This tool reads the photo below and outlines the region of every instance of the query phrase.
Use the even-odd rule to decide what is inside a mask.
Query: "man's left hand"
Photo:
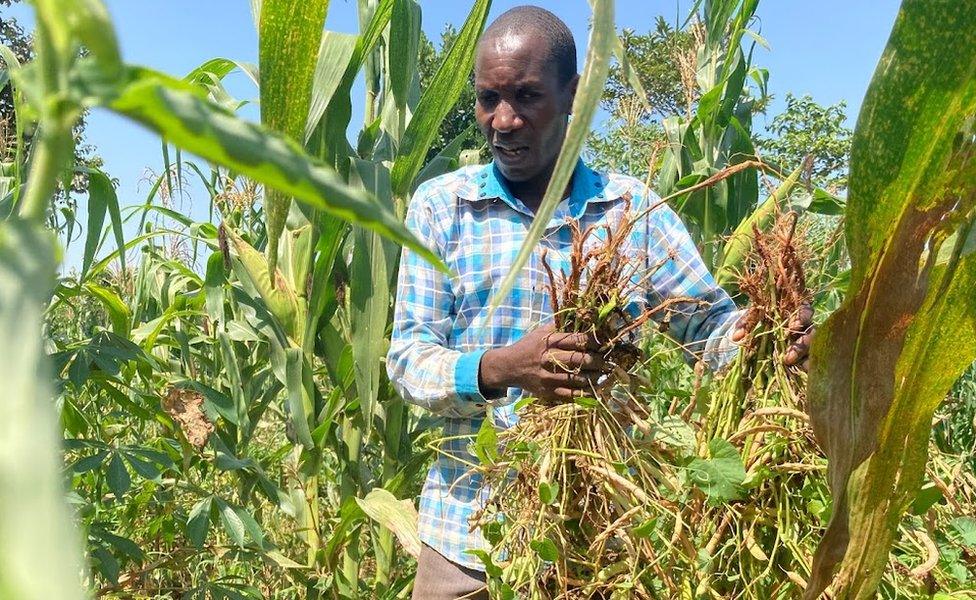
[[[791,343],[786,352],[783,359],[784,364],[788,366],[799,366],[804,372],[809,372],[809,353],[812,339],[815,329],[813,322],[813,310],[809,304],[804,304],[788,324],[789,330],[789,339]],[[756,324],[759,317],[751,308],[739,321],[736,325],[732,335],[732,340],[737,343],[743,341]]]

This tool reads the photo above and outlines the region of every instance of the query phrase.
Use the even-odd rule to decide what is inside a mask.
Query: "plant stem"
[[[46,216],[49,205],[57,187],[58,179],[71,154],[72,142],[70,125],[66,127],[64,122],[52,124],[42,130],[28,175],[28,179],[20,211],[21,216],[27,221],[42,222]]]

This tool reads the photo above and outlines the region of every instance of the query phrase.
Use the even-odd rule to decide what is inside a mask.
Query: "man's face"
[[[557,65],[548,60],[548,44],[540,35],[522,34],[500,34],[481,40],[475,66],[476,118],[496,161],[496,165],[507,180],[520,183],[550,175],[564,138],[578,77],[563,85],[559,81]]]

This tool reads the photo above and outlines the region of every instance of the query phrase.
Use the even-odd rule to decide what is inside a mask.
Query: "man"
[[[542,240],[514,287],[488,322],[489,302],[512,264],[545,193],[564,138],[578,81],[575,42],[566,25],[552,13],[536,7],[518,7],[503,14],[487,28],[479,43],[475,65],[476,117],[494,156],[492,165],[467,167],[420,185],[411,202],[405,223],[458,275],[447,277],[407,249],[403,251],[388,366],[389,377],[403,398],[444,417],[444,439],[421,496],[419,532],[424,545],[419,561],[413,597],[428,600],[487,597],[482,564],[466,550],[486,548],[479,530],[469,531],[468,520],[486,497],[480,477],[469,469],[478,460],[466,449],[492,403],[496,427],[509,428],[516,420],[512,404],[524,394],[563,401],[586,392],[606,367],[592,340],[581,334],[558,334],[550,326],[551,309],[541,257],[543,250],[554,271],[566,270],[573,218],[584,228],[594,224],[615,225],[629,209],[633,214],[653,204],[657,198],[633,177],[593,172],[580,161]],[[717,367],[733,357],[744,331],[734,328],[741,315],[725,292],[714,283],[682,223],[671,209],[663,205],[649,212],[634,229],[628,247],[634,261],[643,261],[647,275],[641,295],[630,299],[635,311],[655,307],[666,298],[691,297],[668,316],[667,333],[685,347],[690,357]],[[787,362],[803,361],[809,339],[805,338],[792,350]]]

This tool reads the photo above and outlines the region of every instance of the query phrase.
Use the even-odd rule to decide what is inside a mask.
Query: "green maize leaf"
[[[111,20],[101,0],[35,0],[33,3],[36,9],[38,25],[44,29],[44,35],[38,37],[42,46],[38,55],[43,69],[48,70],[53,67],[67,72],[67,66],[74,57],[78,46],[83,45],[98,64],[100,71],[112,78],[121,74],[123,66]]]
[[[964,254],[965,242],[976,215],[976,144],[970,127],[976,104],[976,5],[950,1],[905,0],[864,102],[853,140],[845,233],[852,264],[849,292],[841,308],[829,318],[814,340],[809,396],[812,424],[829,458],[834,512],[816,556],[806,598],[815,598],[832,582],[836,598],[874,598],[900,518],[916,496],[924,474],[932,414],[953,383],[976,358],[976,254]],[[937,257],[949,238],[955,246],[947,262],[939,265]]]
[[[252,63],[238,61],[231,59],[218,57],[205,62],[188,73],[182,80],[193,85],[203,85],[224,79],[228,75],[236,68],[245,73],[255,86],[259,86],[259,80],[258,67]]]
[[[810,201],[805,210],[812,213],[830,216],[838,216],[843,215],[846,209],[846,200],[833,195],[820,188],[816,188],[810,198]]]
[[[326,31],[322,37],[320,50],[313,81],[312,97],[304,133],[303,141],[307,141],[316,127],[343,81],[343,76],[346,71],[353,56],[359,37],[358,35]]]
[[[298,440],[302,445],[309,449],[314,448],[314,444],[309,426],[308,419],[312,414],[312,397],[306,384],[310,369],[300,348],[285,348],[285,381],[288,403],[290,420]]]
[[[342,78],[341,82],[333,95],[326,111],[319,122],[310,121],[309,126],[314,132],[307,144],[314,149],[313,153],[323,158],[343,175],[348,175],[348,158],[351,150],[346,136],[351,117],[352,106],[351,89],[358,75],[366,56],[372,53],[382,36],[391,18],[394,0],[381,0],[373,11],[373,15],[360,35],[356,38],[356,45]]]
[[[199,92],[186,84],[146,70],[135,70],[131,79],[108,104],[111,109],[140,123],[157,132],[176,145],[215,163],[226,166],[267,186],[276,188],[314,208],[328,212],[348,221],[362,225],[415,250],[439,269],[446,271],[446,267],[428,248],[407,230],[391,209],[379,204],[367,194],[344,184],[332,170],[309,156],[294,142],[262,127],[242,121],[229,112],[199,97]]]
[[[83,281],[98,248],[108,204],[107,192],[97,181],[93,181],[89,189],[88,215],[85,248],[84,246],[82,267],[79,279]]]
[[[421,27],[421,6],[414,0],[395,0],[393,8],[390,31],[389,74],[390,86],[397,109],[401,113],[406,110],[411,84],[417,74],[417,61]]]
[[[264,0],[261,7],[259,33],[259,55],[261,118],[263,125],[294,140],[302,140],[311,102],[312,84],[328,6],[328,0],[306,0],[299,2],[288,0]],[[274,272],[277,264],[279,239],[284,229],[292,197],[282,190],[270,189],[265,192],[264,205],[267,235],[267,253],[270,273]]]
[[[123,65],[111,18],[101,0],[76,0],[69,2],[59,2],[61,14],[60,18],[66,20],[71,30],[72,38],[83,47],[96,60],[101,71],[109,78],[117,78],[122,74]]]
[[[204,288],[206,313],[213,323],[223,326],[225,323],[224,302],[225,304],[224,286],[226,278],[224,258],[220,252],[215,252],[210,255],[207,262]]]
[[[392,171],[393,195],[398,198],[404,198],[409,194],[413,181],[421,169],[431,144],[435,138],[440,124],[455,104],[468,83],[468,76],[474,63],[476,48],[491,5],[491,0],[477,0],[453,44],[422,97],[405,131]]]
[[[399,500],[388,491],[381,488],[375,488],[368,493],[365,498],[356,498],[357,503],[364,513],[370,518],[392,531],[408,554],[415,558],[419,557],[421,546],[418,530],[419,515],[411,500],[407,499]]]
[[[350,333],[354,362],[355,379],[366,431],[370,429],[379,392],[383,363],[388,347],[386,335],[390,313],[392,280],[395,274],[399,248],[373,233],[356,227],[353,232],[354,246],[350,271]],[[364,186],[382,201],[392,202],[389,172],[383,164],[354,159],[356,173]]]
[[[122,269],[125,270],[125,255],[123,249],[125,245],[124,234],[118,199],[114,186],[106,174],[97,170],[86,170],[89,178],[89,187],[88,218],[86,240],[83,256],[83,266],[78,280],[84,280],[100,243],[105,214],[109,213],[115,238],[119,251],[117,255]]]
[[[572,110],[573,118],[569,125],[565,139],[544,197],[538,209],[524,241],[508,273],[492,299],[490,311],[494,312],[511,290],[533,252],[563,195],[575,168],[581,150],[588,135],[589,127],[603,94],[603,89],[608,75],[610,59],[616,37],[614,25],[614,2],[610,0],[593,0],[593,22],[584,69],[579,82]]]
[[[328,305],[335,302],[335,288],[332,282],[332,273],[348,230],[348,226],[343,222],[330,216],[326,216],[320,220],[319,229],[319,238],[317,243],[315,263],[313,267],[312,284],[312,292],[309,298],[305,339],[306,351],[311,352],[319,326],[320,318],[327,322],[332,314],[325,314]]]
[[[244,428],[248,427],[247,416],[247,404],[243,387],[244,383],[240,369],[240,362],[237,356],[232,342],[227,332],[222,330],[217,332],[222,363],[222,369],[225,373],[237,414],[237,419],[235,423]]]
[[[749,216],[759,203],[759,174],[757,169],[749,168],[728,178],[729,195],[725,210],[727,217],[722,229],[723,234],[736,227],[741,221]],[[752,141],[752,107],[747,104],[741,104],[736,107],[735,115],[731,118],[722,138],[722,149],[729,158],[723,167],[730,167],[755,158],[756,150]]]
[[[239,236],[232,228],[225,226],[224,230],[227,236],[234,260],[233,264],[240,279],[247,279],[260,295],[268,310],[275,318],[282,329],[288,337],[297,340],[300,308],[298,296],[279,270],[275,270],[276,285],[272,286],[268,262],[264,256]]]
[[[431,160],[427,164],[414,180],[411,193],[423,182],[456,169],[458,165],[462,151],[469,138],[477,132],[477,124],[473,124],[460,133]]]
[[[0,89],[6,86],[11,80],[10,73],[15,70],[21,67],[20,62],[15,53],[6,45],[0,43],[0,59],[3,63],[3,66],[0,70]]]
[[[726,243],[723,253],[723,261],[715,276],[717,283],[723,287],[734,285],[738,274],[743,271],[745,259],[752,247],[754,236],[754,227],[763,230],[772,222],[776,215],[782,208],[784,202],[799,179],[802,168],[798,168],[787,177],[767,200],[753,211],[749,217],[741,221],[731,237]]]
[[[0,522],[0,598],[15,598],[19,600],[82,599],[80,552],[81,546],[65,503],[61,471],[63,467],[49,364],[45,357],[42,329],[42,308],[50,299],[54,286],[57,251],[55,236],[40,224],[31,224],[14,217],[0,224],[0,349],[16,348],[17,352],[5,352],[0,364],[0,398],[4,417],[0,422]]]
[[[127,338],[130,332],[131,320],[131,313],[128,307],[118,295],[111,289],[90,283],[84,283],[84,290],[99,301],[104,306],[112,324],[112,329],[114,334],[123,338]]]

